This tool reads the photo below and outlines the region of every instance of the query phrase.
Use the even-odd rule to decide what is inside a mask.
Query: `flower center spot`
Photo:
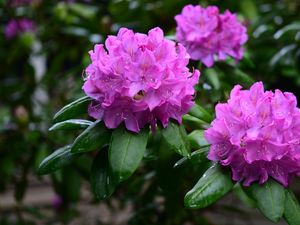
[[[141,100],[145,95],[145,91],[144,90],[140,90],[137,94],[134,95],[133,99],[137,100]]]

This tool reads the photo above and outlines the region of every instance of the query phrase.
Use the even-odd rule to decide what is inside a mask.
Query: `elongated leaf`
[[[248,206],[254,208],[256,207],[256,202],[251,198],[249,196],[244,190],[240,183],[236,183],[234,186],[233,191],[234,194],[244,203]]]
[[[101,149],[104,145],[109,143],[111,135],[111,132],[105,126],[102,121],[96,121],[80,134],[75,140],[72,146],[71,151],[71,152],[76,153],[82,152],[80,153]]]
[[[285,26],[279,30],[274,34],[274,38],[277,39],[281,38],[284,34],[290,31],[300,31],[300,24],[299,22],[297,23],[293,23],[286,26]]]
[[[54,124],[51,128],[50,126],[49,131],[62,130],[73,130],[86,128],[94,123],[92,122],[87,120],[77,119],[72,119],[64,121]]]
[[[193,165],[196,165],[204,161],[209,160],[207,159],[207,155],[209,148],[210,147],[204,147],[204,148],[197,150],[191,153],[191,155],[189,156],[184,157],[175,163],[174,168],[176,168],[186,164],[189,163]]]
[[[188,135],[188,139],[190,143],[191,148],[198,149],[205,146],[209,145],[205,138],[204,137],[204,131],[202,130],[195,130]]]
[[[71,153],[71,145],[67,145],[57,150],[43,160],[40,164],[37,172],[41,175],[50,173],[55,171],[71,163],[72,161],[80,156],[80,154],[77,154]]]
[[[271,31],[273,30],[271,25],[261,24],[263,25],[258,26],[253,32],[253,37],[257,39],[260,38],[264,37],[264,35],[266,36],[269,32],[273,32]]]
[[[271,221],[275,222],[279,221],[282,216],[284,211],[285,197],[285,192],[284,187],[275,181],[270,179],[263,185],[260,185],[257,183],[251,185],[248,191],[249,191],[250,196],[255,200],[258,208],[264,216],[271,220]]]
[[[254,69],[255,69],[256,66],[255,65],[250,56],[249,52],[247,50],[244,54],[244,56],[242,60],[241,59],[241,63],[246,65],[246,66],[251,68]]]
[[[238,83],[241,83],[246,85],[250,85],[255,82],[251,76],[241,70],[236,68],[236,69],[233,70],[232,75],[233,76],[234,76]]]
[[[79,3],[71,3],[73,4],[69,4],[68,7],[70,10],[71,11],[80,16],[86,19],[91,19],[95,16],[97,11],[97,7]]]
[[[209,124],[206,122],[195,117],[188,114],[185,114],[182,119],[184,126],[189,128],[193,130],[196,129],[200,129],[208,127]]]
[[[213,118],[211,114],[202,107],[196,104],[190,109],[190,110],[188,114],[189,114],[199,119],[208,123],[210,123],[211,122]]]
[[[291,44],[286,46],[285,46],[278,51],[271,59],[269,64],[270,64],[271,67],[273,67],[277,65],[282,59],[284,59],[285,56],[297,48],[297,45],[295,44]]]
[[[300,206],[298,201],[292,191],[287,189],[286,191],[285,200],[284,217],[286,221],[287,221],[289,225],[299,225],[300,223]]]
[[[97,199],[104,199],[110,197],[114,191],[116,187],[116,185],[114,181],[113,182],[113,177],[109,167],[108,155],[106,149],[101,149],[103,150],[99,151],[97,155],[93,161],[91,171],[91,181],[92,189]]]
[[[109,154],[109,160],[112,171],[116,181],[120,182],[126,179],[133,174],[139,165],[143,157],[144,153],[146,149],[147,141],[149,133],[149,130],[146,128],[140,131],[140,133],[134,133],[127,131],[122,125],[120,127],[113,131],[110,145]]]
[[[208,69],[206,69],[205,72],[207,78],[210,82],[214,88],[214,89],[219,90],[221,86],[220,77],[219,78],[218,73],[216,69],[212,68]]]
[[[189,143],[187,139],[187,135],[185,129],[183,125],[179,125],[172,122],[170,122],[167,128],[161,130],[162,134],[162,135],[165,141],[179,154],[183,156],[188,156],[190,153],[190,148]]]
[[[55,114],[54,118],[54,122],[59,122],[64,120],[71,119],[75,117],[79,116],[87,112],[88,106],[88,105],[91,100],[88,96],[83,96],[85,97],[80,98],[73,102],[65,106]]]
[[[206,207],[210,205],[225,195],[225,194],[232,189],[233,185],[230,175],[221,170],[219,166],[215,164],[210,168],[206,171],[194,187],[186,195],[184,201],[186,207],[193,208],[202,208]]]

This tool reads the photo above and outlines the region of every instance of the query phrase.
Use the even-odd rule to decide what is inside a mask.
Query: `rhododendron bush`
[[[5,76],[1,77],[0,90],[3,97],[3,107],[0,111],[0,156],[0,191],[7,192],[13,186],[16,203],[16,211],[7,209],[0,224],[44,224],[71,223],[88,224],[233,224],[237,221],[247,221],[254,215],[253,224],[260,224],[262,219],[271,223],[281,222],[293,225],[300,225],[300,210],[297,184],[300,174],[300,109],[297,102],[299,98],[299,28],[297,10],[300,6],[292,1],[260,1],[256,4],[251,1],[230,2],[200,1],[72,1],[8,1],[2,4],[7,8],[0,11],[4,19],[1,42],[6,44],[1,47],[0,57],[6,65],[3,69]],[[29,191],[39,182],[47,190],[42,195],[47,203],[32,206],[27,202],[39,192]],[[55,193],[48,199],[50,189]],[[50,216],[49,208],[55,213]]]

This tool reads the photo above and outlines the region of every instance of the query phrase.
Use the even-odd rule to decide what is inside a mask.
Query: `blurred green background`
[[[217,5],[222,12],[227,9],[238,14],[240,19],[248,28],[249,39],[245,47],[246,51],[244,59],[237,63],[229,59],[224,62],[218,62],[211,70],[201,66],[202,77],[197,87],[198,93],[196,101],[211,112],[216,102],[225,100],[234,84],[239,83],[247,87],[257,80],[264,80],[265,88],[272,89],[279,88],[284,91],[293,92],[300,100],[300,2],[293,0],[245,0],[241,1],[231,0],[190,1],[184,0],[116,0],[64,1],[43,0],[27,1],[6,1],[0,0],[0,19],[1,23],[0,40],[0,192],[4,196],[12,192],[17,203],[7,209],[0,196],[0,224],[52,224],[69,223],[82,215],[81,204],[97,207],[98,203],[92,196],[87,202],[85,196],[90,195],[88,184],[91,158],[83,157],[68,167],[48,177],[39,177],[34,173],[41,160],[59,146],[70,143],[75,135],[57,132],[52,133],[47,130],[51,126],[54,113],[67,103],[83,95],[81,88],[83,81],[82,77],[83,71],[90,62],[88,52],[95,43],[102,43],[108,34],[115,34],[120,27],[127,27],[139,32],[146,32],[151,28],[158,26],[164,30],[166,35],[174,35],[176,26],[174,18],[186,4]],[[123,209],[129,200],[131,204],[131,212],[136,212],[127,218],[131,224],[182,224],[185,220],[192,224],[213,224],[196,212],[180,210],[184,192],[178,194],[178,203],[168,202],[168,194],[164,193],[163,186],[177,184],[165,184],[159,176],[152,182],[147,183],[147,179],[151,179],[151,167],[146,164],[139,171],[117,192],[116,198],[103,203],[109,210]],[[35,184],[52,186],[53,196],[43,207],[27,205],[23,198]],[[5,28],[11,19],[28,18],[35,23],[36,29],[32,32],[19,33],[11,39],[5,38]],[[111,224],[100,218],[90,223],[86,222],[81,224]],[[188,174],[193,169],[187,168],[179,172]],[[163,169],[164,173],[170,169],[166,163]],[[174,210],[178,213],[174,217],[169,214]],[[150,164],[154,160],[149,156]],[[196,61],[190,64],[196,66]]]

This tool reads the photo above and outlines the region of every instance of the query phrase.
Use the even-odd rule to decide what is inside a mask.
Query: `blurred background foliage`
[[[191,62],[191,67],[200,67],[202,74],[198,87],[197,103],[212,112],[216,102],[225,100],[234,84],[239,83],[247,87],[255,80],[262,80],[268,89],[280,88],[285,91],[293,91],[300,100],[300,2],[293,0],[222,0],[193,1],[181,0],[116,0],[64,1],[42,0],[22,1],[0,0],[0,19],[1,23],[0,42],[0,192],[4,193],[13,189],[17,205],[16,209],[0,212],[0,224],[35,224],[36,219],[44,224],[54,224],[58,221],[68,223],[75,217],[81,216],[77,207],[82,200],[82,191],[88,182],[92,155],[80,158],[71,165],[49,177],[38,177],[35,172],[40,161],[60,145],[71,143],[75,134],[66,135],[59,132],[49,132],[53,115],[59,108],[83,95],[81,88],[84,68],[90,63],[88,53],[95,43],[102,43],[108,34],[115,34],[119,28],[124,26],[140,32],[147,32],[151,27],[160,26],[169,37],[174,36],[176,26],[174,18],[186,4],[217,5],[221,11],[227,9],[238,14],[241,21],[247,25],[249,37],[244,59],[238,63],[230,59],[224,62],[219,62],[212,68],[208,69],[196,62]],[[129,224],[182,224],[185,220],[192,224],[212,224],[203,218],[200,212],[183,209],[182,203],[183,195],[196,181],[195,173],[200,174],[206,168],[198,168],[197,164],[183,166],[181,170],[173,169],[174,162],[180,158],[162,145],[163,150],[154,155],[146,155],[143,165],[117,192],[114,199],[105,201],[108,208],[115,208],[113,203],[117,198],[121,208],[131,201],[134,213],[129,220]],[[33,179],[51,183],[58,199],[54,200],[59,206],[52,206],[56,216],[50,218],[43,215],[38,208],[31,208],[21,203]],[[5,28],[9,20],[27,18],[35,22],[36,28],[33,32],[19,33],[11,39],[5,38]],[[94,198],[89,204],[98,203]],[[186,127],[191,123],[187,118]],[[100,220],[96,224],[106,224]],[[23,214],[30,215],[24,219]],[[170,177],[166,182],[165,177]]]

